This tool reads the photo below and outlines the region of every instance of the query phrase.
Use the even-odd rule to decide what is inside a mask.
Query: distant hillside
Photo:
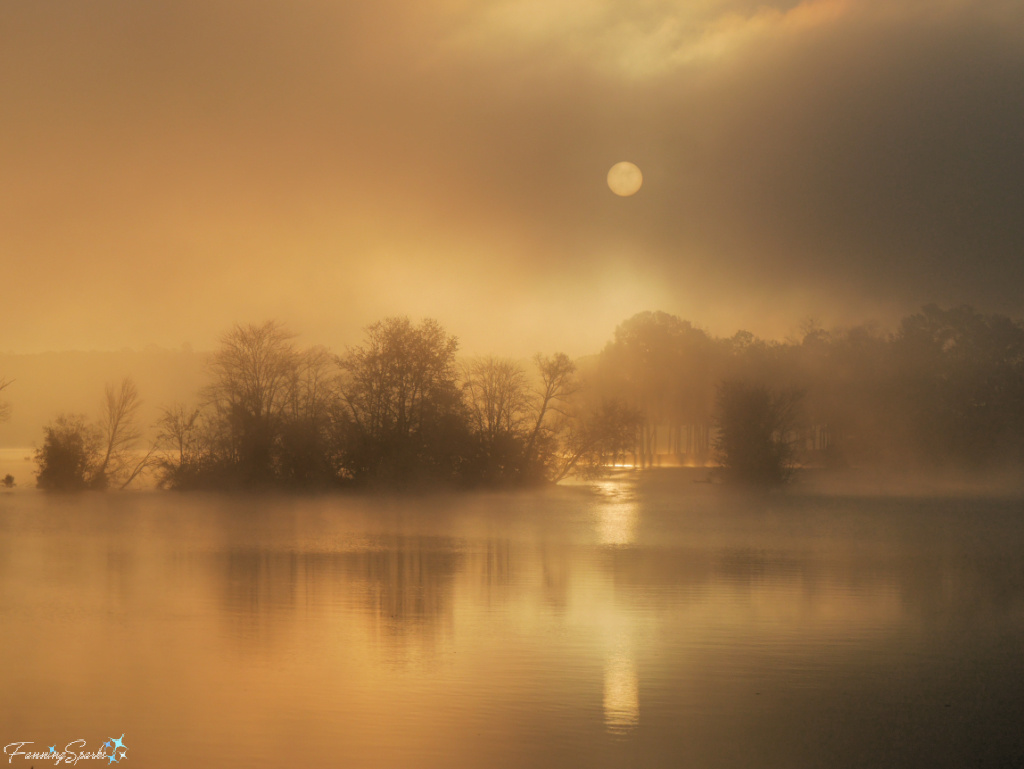
[[[205,371],[208,354],[185,350],[166,350],[152,348],[142,352],[71,352],[28,354],[0,354],[0,377],[14,381],[0,396],[11,405],[11,418],[0,426],[0,447],[25,447],[41,443],[43,426],[61,412],[84,413],[90,420],[98,417],[106,383],[117,384],[125,375],[135,379],[142,402],[141,419],[144,426],[151,426],[158,416],[161,408],[177,401],[193,402],[206,380]]]

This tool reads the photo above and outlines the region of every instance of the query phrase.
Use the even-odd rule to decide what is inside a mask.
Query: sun
[[[612,192],[620,196],[631,196],[639,190],[643,182],[642,174],[637,165],[627,161],[621,161],[612,166],[607,175],[607,183]]]

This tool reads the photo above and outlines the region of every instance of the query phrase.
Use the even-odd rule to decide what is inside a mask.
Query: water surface
[[[756,497],[734,495],[663,474],[522,494],[473,494],[425,497],[238,497],[145,493],[61,497],[16,490],[0,496],[0,745],[27,740],[42,749],[82,738],[91,747],[124,733],[131,767],[447,767],[678,766],[711,767],[999,766],[1024,763],[1024,507],[1019,499],[834,496],[806,492]]]

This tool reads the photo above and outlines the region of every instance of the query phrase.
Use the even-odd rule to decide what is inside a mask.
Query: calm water
[[[792,767],[1003,766],[1024,763],[1024,510],[1021,499],[839,497],[802,493],[749,499],[691,483],[667,482],[665,473],[643,483],[627,479],[532,494],[442,496],[426,498],[234,498],[148,493],[62,498],[22,491],[0,495],[0,746],[23,741],[40,751],[82,738],[90,750],[121,733],[136,767]]]

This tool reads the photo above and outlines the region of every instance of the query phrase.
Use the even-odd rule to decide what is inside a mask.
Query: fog
[[[703,473],[696,481],[774,488],[795,480],[838,493],[936,493],[1021,490],[1020,468],[1024,454],[1024,322],[962,306],[948,308],[928,305],[886,330],[872,323],[826,329],[812,322],[788,340],[762,339],[743,329],[725,338],[668,312],[642,312],[622,321],[599,352],[574,359],[562,352],[541,352],[532,360],[468,355],[458,337],[432,319],[388,318],[364,328],[360,343],[338,350],[307,344],[281,321],[233,325],[212,352],[170,351],[1,355],[0,447],[34,446],[38,487],[56,490],[125,488],[134,483],[178,489],[402,489],[527,487],[579,477],[590,479],[617,469],[692,468]],[[0,469],[21,485],[32,485],[30,467],[21,451]]]
[[[388,316],[434,317],[460,337],[464,353],[521,357],[559,348],[576,357],[597,352],[623,318],[659,308],[702,324],[717,337],[746,329],[763,338],[784,338],[812,315],[827,328],[875,319],[887,329],[928,301],[1020,316],[1024,139],[1020,133],[1024,12],[1016,2],[837,0],[762,3],[722,0],[705,3],[450,0],[427,4],[396,0],[358,6],[314,1],[260,3],[13,0],[0,12],[0,132],[4,169],[0,185],[0,259],[5,287],[0,349],[15,353],[181,346],[210,350],[234,322],[277,317],[315,343],[338,349],[357,342],[364,326]],[[634,197],[616,198],[604,183],[608,168],[625,159],[641,167],[645,184]]]

